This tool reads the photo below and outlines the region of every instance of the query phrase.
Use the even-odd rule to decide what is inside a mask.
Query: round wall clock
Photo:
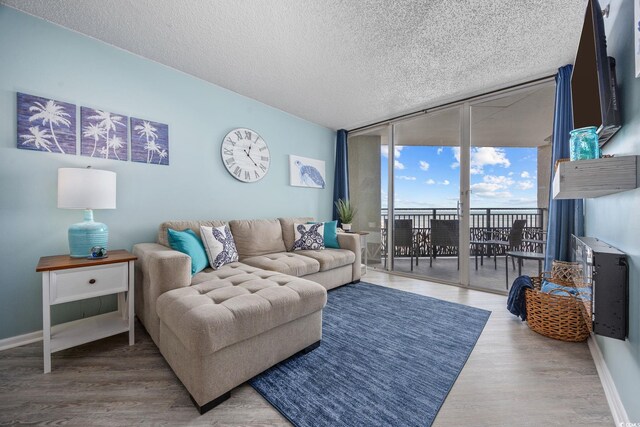
[[[270,162],[270,153],[267,144],[259,134],[252,130],[244,128],[238,128],[229,132],[225,137],[221,146],[221,151],[223,163],[230,174],[237,179],[243,182],[255,182],[263,178],[269,170]]]

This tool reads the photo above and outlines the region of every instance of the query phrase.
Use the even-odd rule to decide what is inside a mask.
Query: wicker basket
[[[544,272],[540,277],[532,278],[534,289],[526,289],[526,299],[527,323],[532,330],[542,335],[563,341],[578,342],[586,340],[590,332],[589,326],[585,320],[584,305],[579,299],[565,291],[559,290],[549,293],[540,292],[542,281],[546,276]],[[553,277],[553,282],[563,286],[576,287],[572,281],[562,280],[557,277]]]

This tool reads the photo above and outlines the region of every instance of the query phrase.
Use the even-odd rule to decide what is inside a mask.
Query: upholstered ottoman
[[[159,344],[160,351],[189,392],[200,413],[205,412],[228,398],[232,389],[279,362],[299,352],[316,348],[322,337],[322,311],[327,299],[326,289],[320,284],[280,273],[261,270],[238,263],[232,263],[212,272],[197,275],[192,286],[171,290],[161,295],[157,302],[157,313],[160,319]]]

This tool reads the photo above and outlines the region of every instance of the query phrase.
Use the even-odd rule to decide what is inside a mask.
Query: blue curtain
[[[551,181],[549,186],[550,196],[546,251],[545,256],[545,271],[550,271],[553,260],[569,261],[571,256],[570,247],[572,234],[583,235],[584,231],[583,212],[583,200],[553,200],[553,193],[552,184],[555,164],[558,159],[570,158],[570,132],[573,128],[573,120],[571,90],[571,80],[572,64],[560,67],[556,76],[556,87],[551,166]]]
[[[335,203],[338,199],[349,200],[348,167],[347,134],[347,130],[342,129],[337,132],[335,164],[333,207],[333,220],[339,220],[337,210]]]

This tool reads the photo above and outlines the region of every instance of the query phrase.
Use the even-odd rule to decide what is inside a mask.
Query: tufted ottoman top
[[[258,269],[241,263],[235,262],[215,271],[208,270],[194,276],[191,286],[172,290],[161,295],[157,301],[157,313],[162,322],[178,337],[185,347],[202,355],[210,354],[232,344],[252,337],[291,321],[322,309],[326,303],[327,297],[325,288],[320,284],[280,273]]]

